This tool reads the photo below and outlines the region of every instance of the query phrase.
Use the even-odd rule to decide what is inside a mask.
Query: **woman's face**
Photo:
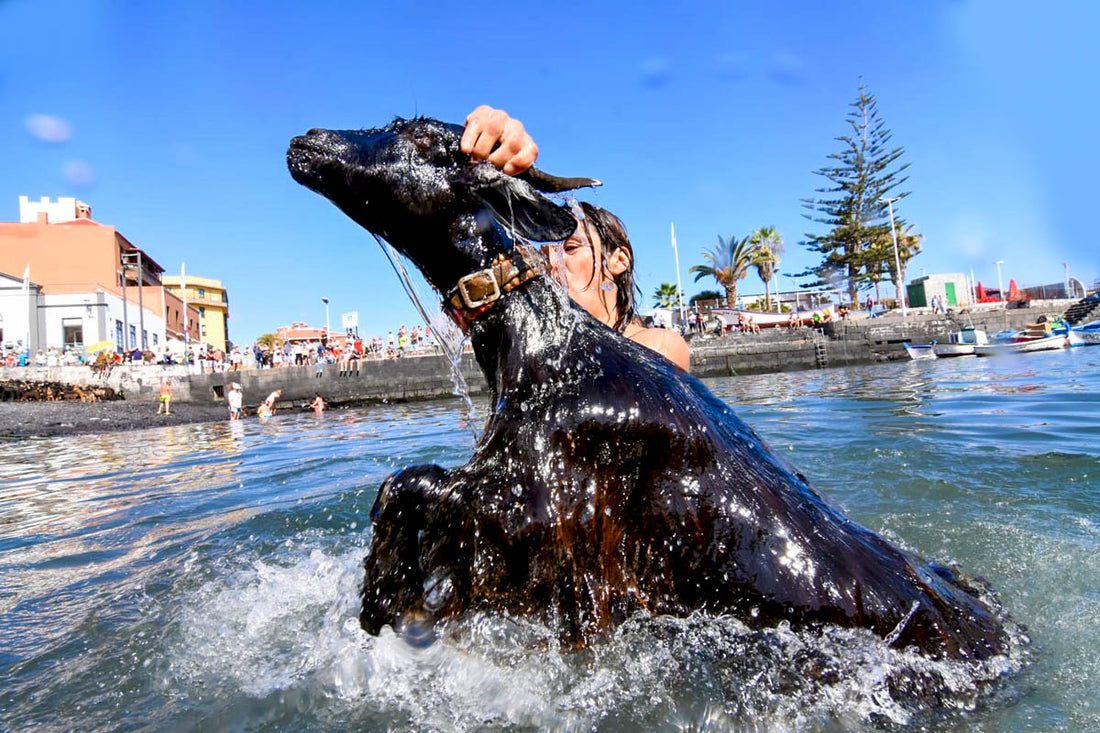
[[[579,221],[576,231],[560,245],[550,245],[547,252],[551,265],[553,278],[566,287],[568,296],[599,320],[608,323],[615,320],[615,292],[614,283],[605,270],[602,255],[602,244],[594,227],[586,227]]]

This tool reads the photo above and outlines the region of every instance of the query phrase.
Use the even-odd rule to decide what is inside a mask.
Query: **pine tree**
[[[828,179],[831,185],[814,190],[821,196],[803,200],[803,206],[813,213],[803,215],[813,221],[829,226],[830,230],[824,235],[808,233],[803,244],[808,250],[822,255],[822,262],[800,275],[818,278],[804,287],[827,287],[841,281],[854,305],[858,300],[858,290],[862,284],[880,278],[883,271],[893,267],[882,261],[883,249],[872,245],[891,235],[886,204],[881,200],[908,179],[900,176],[909,164],[896,165],[904,150],[899,147],[888,147],[892,135],[878,116],[876,98],[869,94],[861,80],[858,97],[846,119],[851,128],[850,134],[835,138],[844,145],[841,151],[827,156],[834,163],[814,172]],[[895,218],[897,214],[896,201],[907,196],[907,192],[895,194]],[[899,230],[905,222],[895,219]]]

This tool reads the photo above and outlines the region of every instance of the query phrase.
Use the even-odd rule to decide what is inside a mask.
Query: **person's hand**
[[[531,167],[538,156],[538,148],[520,121],[511,117],[504,111],[481,105],[467,116],[465,129],[460,142],[460,149],[476,160],[488,160],[508,175],[518,175]]]

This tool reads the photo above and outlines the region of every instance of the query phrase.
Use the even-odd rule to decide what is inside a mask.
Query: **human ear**
[[[631,266],[631,261],[630,256],[626,249],[622,247],[618,247],[608,258],[606,265],[612,275],[616,277],[629,270]]]

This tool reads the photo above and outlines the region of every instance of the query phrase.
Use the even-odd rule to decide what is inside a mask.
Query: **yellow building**
[[[200,314],[201,326],[201,342],[225,352],[228,347],[228,301],[227,292],[220,281],[187,274],[186,279],[186,300],[189,306],[197,308]],[[162,275],[161,281],[165,289],[181,298],[185,295],[181,286],[181,277],[177,275]]]

